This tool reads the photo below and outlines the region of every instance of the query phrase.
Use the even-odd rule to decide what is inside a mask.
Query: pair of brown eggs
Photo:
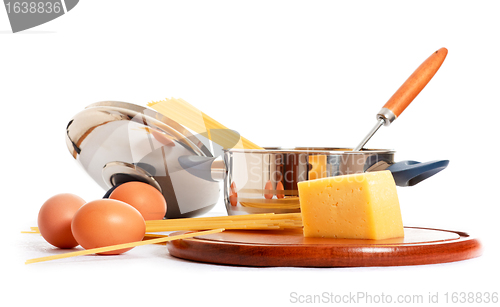
[[[142,240],[146,230],[145,220],[159,220],[164,218],[167,208],[165,198],[157,189],[145,183],[139,182],[128,182],[117,187],[113,190],[108,199],[100,199],[88,202],[73,194],[59,194],[52,197],[43,204],[38,214],[38,227],[41,234],[48,243],[60,248],[72,248],[80,245],[84,248],[88,249],[133,242]],[[123,249],[115,251],[107,252],[101,254],[119,254],[131,249]]]

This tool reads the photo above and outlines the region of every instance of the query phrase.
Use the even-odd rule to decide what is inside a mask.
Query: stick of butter
[[[303,225],[304,237],[318,237],[364,239],[384,239],[400,237],[404,237],[404,231],[395,182],[390,171],[373,172],[331,177],[300,182],[298,184],[299,196]]]

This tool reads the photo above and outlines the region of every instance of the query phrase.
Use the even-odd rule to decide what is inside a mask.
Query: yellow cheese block
[[[394,180],[390,171],[373,172],[324,178],[302,182],[298,183],[299,197],[303,224],[304,237],[310,237],[348,238],[353,239],[384,239],[404,236],[404,231],[399,203]]]

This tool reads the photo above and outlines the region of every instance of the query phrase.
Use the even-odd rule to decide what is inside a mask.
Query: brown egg
[[[122,201],[137,209],[142,215],[145,220],[159,220],[164,218],[167,208],[166,202],[164,196],[157,189],[150,185],[142,182],[128,182],[119,186],[110,194],[109,198]]]
[[[85,200],[73,194],[66,193],[56,195],[48,199],[42,206],[38,215],[38,228],[43,238],[49,243],[60,248],[72,248],[78,245],[71,231],[71,222],[76,212],[85,204]]]
[[[121,201],[109,199],[100,199],[88,203],[81,207],[76,213],[72,221],[71,226],[72,232],[77,242],[84,248],[89,249],[139,241],[143,239],[146,229],[145,222],[140,213],[133,207]],[[109,255],[120,254],[133,248],[127,248],[118,250],[100,253]]]

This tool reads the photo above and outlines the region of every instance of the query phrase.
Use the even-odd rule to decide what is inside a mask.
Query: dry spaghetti
[[[30,264],[40,262],[60,259],[72,257],[106,252],[116,250],[151,244],[156,244],[169,241],[188,238],[200,236],[217,233],[224,231],[224,229],[213,229],[215,230],[197,232],[193,233],[189,233],[180,235],[163,237],[141,241],[122,244],[114,245],[110,246],[72,252],[61,254],[27,260],[24,264]]]
[[[203,230],[220,228],[231,229],[253,229],[268,230],[275,229],[298,228],[302,227],[301,213],[295,213],[279,214],[269,213],[267,214],[254,214],[231,216],[208,217],[202,218],[173,219],[163,220],[154,220],[146,221],[146,232],[157,232],[183,230]]]
[[[161,101],[148,103],[148,106],[180,124],[200,134],[207,134],[207,137],[214,142],[225,148],[256,149],[264,149],[243,137],[240,138],[239,134],[238,134],[224,126],[212,118],[182,99],[167,98]]]

